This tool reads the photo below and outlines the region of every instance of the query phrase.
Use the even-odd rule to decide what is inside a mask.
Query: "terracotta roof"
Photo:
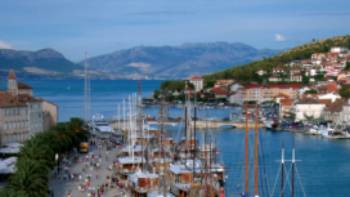
[[[286,94],[282,93],[280,93],[276,95],[275,98],[289,99],[290,99],[290,96]]]
[[[298,83],[273,83],[271,84],[264,85],[258,84],[248,84],[244,86],[246,89],[257,88],[274,88],[287,89],[291,88],[294,89],[298,89],[302,88],[302,85]]]
[[[220,87],[216,87],[212,88],[211,92],[217,95],[227,95],[225,96],[229,95],[229,91],[227,89]]]
[[[333,103],[332,103],[326,107],[325,111],[326,109],[326,111],[334,113],[334,112],[338,112],[342,111],[343,105],[347,104],[346,103],[346,101],[342,99],[339,99],[337,100]]]
[[[33,97],[29,95],[25,94],[21,94],[17,96],[11,95],[10,93],[6,92],[0,92],[0,107],[10,107],[21,106],[25,106],[26,103],[31,102],[41,102],[42,100],[43,99]]]
[[[8,77],[9,81],[11,79],[12,80],[16,80],[16,76],[15,71],[11,69],[9,72]]]
[[[332,100],[330,99],[319,99],[319,101],[321,104],[325,104],[326,106],[330,106],[332,104]]]
[[[18,89],[28,89],[28,90],[33,88],[31,86],[21,82],[18,82],[17,85]]]
[[[338,88],[338,86],[336,82],[334,81],[333,81],[319,87],[318,88],[319,92],[328,92],[326,93],[333,92],[337,92]]]
[[[192,76],[191,75],[190,80],[198,81],[196,80],[202,80],[202,77],[200,76],[198,76],[194,75],[196,76]]]
[[[318,99],[308,98],[304,98],[300,100],[296,103],[299,104],[320,104],[319,100]]]
[[[293,104],[293,99],[283,99],[281,100],[280,101],[281,105],[284,106],[292,106]]]

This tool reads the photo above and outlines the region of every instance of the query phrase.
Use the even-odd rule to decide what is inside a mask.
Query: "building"
[[[342,99],[339,99],[329,105],[325,108],[323,113],[323,117],[326,121],[330,121],[334,123],[338,123],[340,119],[341,114],[343,110],[343,107],[346,103],[346,101]],[[350,115],[348,119],[349,121],[350,119]]]
[[[294,104],[294,99],[292,99],[287,95],[280,93],[282,94],[277,95],[274,99],[275,102],[279,104],[279,117],[286,117],[290,115],[292,111]]]
[[[202,90],[204,86],[203,78],[199,76],[194,76],[190,77],[189,81],[192,85],[193,84],[195,91],[196,92],[198,92]]]
[[[14,71],[10,71],[8,77],[8,82],[7,91],[0,91],[0,145],[17,142],[21,143],[28,139],[35,134],[45,130],[56,124],[57,120],[57,106],[41,98],[35,97],[34,98],[32,88],[28,85],[17,81],[16,76]]]
[[[298,90],[302,87],[301,84],[293,83],[278,83],[276,84],[269,84],[265,85],[257,84],[251,84],[245,85],[242,89],[243,101],[256,101],[260,103],[262,102],[275,100],[273,99],[280,94],[283,94],[294,100],[298,95]]]
[[[303,121],[309,119],[319,119],[321,116],[326,106],[324,103],[320,103],[318,100],[314,99],[303,99],[301,100],[295,104],[295,121]]]
[[[241,91],[238,91],[230,94],[228,99],[229,103],[233,104],[242,105],[243,103],[243,96]]]

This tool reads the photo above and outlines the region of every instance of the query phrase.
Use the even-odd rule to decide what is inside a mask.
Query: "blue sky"
[[[85,51],[91,56],[107,53],[117,50],[142,45],[177,45],[190,42],[204,42],[221,41],[246,43],[258,48],[273,48],[278,49],[290,47],[309,41],[313,38],[324,38],[336,35],[350,34],[350,0],[344,0],[193,0],[105,0],[101,1],[93,0],[28,0],[22,1],[0,0],[0,48],[7,48],[35,50],[47,47],[53,48],[61,52],[69,58],[75,61],[81,60]]]

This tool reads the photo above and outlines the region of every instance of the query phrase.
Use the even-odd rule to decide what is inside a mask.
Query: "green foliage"
[[[348,62],[347,61],[346,66],[344,70],[349,71],[350,71],[350,62]]]
[[[0,196],[11,197],[13,196],[34,197],[48,196],[49,192],[48,189],[49,171],[55,166],[54,159],[56,153],[64,153],[79,145],[80,142],[87,140],[88,136],[88,132],[84,130],[83,120],[72,118],[68,123],[60,123],[48,131],[42,132],[37,134],[26,142],[21,150],[16,163],[16,173],[10,176],[9,183],[6,188],[0,191]]]
[[[173,81],[170,80],[163,82],[161,85],[160,89],[163,90],[176,91],[180,91],[184,89],[185,87],[186,82],[182,80],[175,80]]]
[[[310,58],[313,53],[324,52],[328,52],[332,46],[337,46],[350,48],[350,35],[343,36],[339,36],[324,40],[317,40],[313,39],[311,43],[303,45],[286,51],[276,56],[236,67],[212,74],[204,76],[204,84],[205,88],[212,87],[217,80],[222,79],[233,79],[241,83],[245,83],[256,82],[261,83],[266,82],[274,67],[284,65],[292,61],[297,60],[302,60]],[[179,91],[183,90],[185,86],[185,82],[180,80],[174,81],[166,81],[162,83],[161,87],[161,91],[172,91],[176,90]],[[320,81],[324,80],[324,74],[320,74],[315,77],[315,81]],[[258,70],[263,70],[267,72],[267,75],[259,76],[257,73]],[[304,76],[303,80],[303,84],[309,84],[309,78]]]
[[[340,90],[339,89],[339,93],[342,98],[349,99],[350,97],[350,87],[346,86],[342,86]]]
[[[289,50],[278,55],[274,57],[255,62],[230,69],[225,70],[221,72],[215,73],[204,77],[206,81],[211,81],[219,79],[234,79],[241,82],[249,82],[253,81],[258,82],[259,77],[256,77],[256,72],[261,69],[262,69],[270,73],[274,67],[279,65],[283,65],[290,62],[294,60],[301,60],[305,59],[310,58],[313,53],[320,52],[325,52],[329,51],[332,46],[340,46],[350,48],[350,35],[341,36],[315,42],[303,45]]]
[[[310,90],[305,91],[305,94],[317,94],[318,92],[318,91],[314,89],[310,89]]]

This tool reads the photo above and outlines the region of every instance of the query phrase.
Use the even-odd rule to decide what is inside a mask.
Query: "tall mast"
[[[259,121],[259,113],[258,104],[256,104],[255,127],[254,145],[255,146],[254,149],[254,196],[259,196],[258,182],[259,180],[259,125],[258,127]]]
[[[292,151],[292,169],[291,184],[291,197],[294,197],[295,193],[295,166],[296,162],[295,157],[295,148],[293,148]]]
[[[246,195],[248,195],[249,189],[249,118],[248,109],[246,105],[244,106],[245,110],[245,144],[245,191]]]
[[[161,182],[162,188],[163,196],[166,196],[166,185],[165,168],[165,160],[164,143],[164,132],[165,134],[164,123],[165,122],[167,115],[166,108],[166,104],[164,98],[162,97],[160,108],[159,116],[160,134],[160,147],[162,163],[162,184]]]
[[[281,153],[281,183],[280,188],[281,186],[280,191],[281,192],[280,195],[282,197],[284,197],[284,186],[285,188],[284,181],[285,177],[284,179],[285,174],[284,176],[285,162],[285,152],[284,148],[282,148]]]
[[[191,143],[193,143],[193,151],[192,149],[193,153],[193,178],[194,180],[195,172],[195,167],[196,151],[196,126],[197,112],[196,101],[196,97],[193,98],[195,98],[194,105],[194,120],[193,135],[191,141]],[[190,145],[192,146],[192,144]]]
[[[85,122],[88,122],[90,118],[90,112],[91,108],[90,104],[91,100],[91,96],[90,83],[88,71],[87,57],[87,53],[85,53],[84,71],[84,118]]]

